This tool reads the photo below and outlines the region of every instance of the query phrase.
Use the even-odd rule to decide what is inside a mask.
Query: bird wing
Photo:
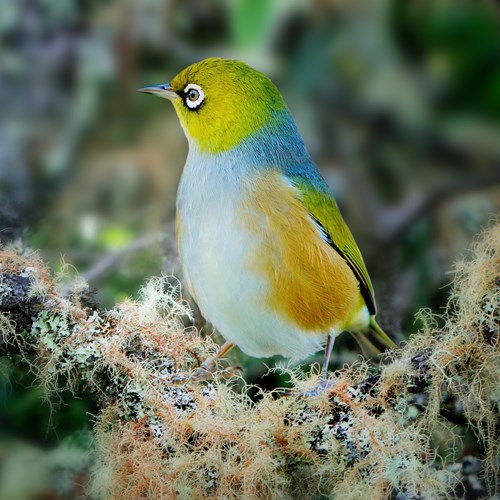
[[[325,181],[319,176],[312,178],[301,175],[292,175],[288,177],[292,183],[299,191],[303,204],[318,227],[324,240],[344,259],[358,280],[361,294],[371,315],[376,315],[376,310],[373,287],[361,254],[357,245],[339,210],[335,200]]]

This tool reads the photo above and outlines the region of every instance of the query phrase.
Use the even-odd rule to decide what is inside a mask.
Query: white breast
[[[279,354],[297,359],[303,358],[321,349],[326,336],[302,332],[296,326],[285,322],[274,314],[267,306],[267,282],[250,271],[247,265],[257,246],[255,236],[247,233],[237,219],[249,174],[257,175],[233,153],[210,155],[202,154],[191,146],[178,191],[177,208],[180,226],[179,247],[184,273],[202,313],[220,332],[226,340],[233,342],[249,355],[264,357]]]

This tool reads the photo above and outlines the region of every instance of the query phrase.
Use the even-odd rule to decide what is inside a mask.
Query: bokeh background
[[[147,277],[164,272],[180,275],[173,234],[176,189],[188,147],[170,103],[134,91],[141,86],[164,82],[191,63],[210,56],[241,58],[270,76],[284,96],[311,153],[331,187],[363,253],[377,292],[380,321],[398,341],[419,327],[414,314],[423,307],[439,314],[445,306],[454,261],[465,253],[475,234],[488,225],[500,205],[500,7],[495,1],[468,0],[2,0],[0,4],[0,239],[5,243],[19,240],[39,251],[55,271],[63,273],[69,283],[79,272],[95,290],[95,299],[107,308],[126,296],[134,296]],[[54,467],[49,460],[37,461],[39,446],[53,450],[57,465],[62,441],[85,439],[83,430],[91,428],[93,402],[86,397],[63,396],[64,404],[51,413],[28,370],[4,357],[0,372],[0,458],[17,456],[13,450],[32,450],[32,468]],[[245,367],[247,379],[269,388],[284,382],[274,374],[263,378],[265,364],[236,354],[233,361]],[[347,335],[336,351],[334,366],[353,361],[359,352]],[[3,484],[12,484],[14,475],[3,467]]]

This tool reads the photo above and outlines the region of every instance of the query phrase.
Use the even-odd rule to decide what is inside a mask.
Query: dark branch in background
[[[397,244],[417,222],[433,213],[439,207],[456,197],[476,191],[487,189],[500,185],[500,163],[480,173],[469,174],[461,178],[434,189],[417,200],[412,200],[405,204],[394,209],[382,211],[377,215],[375,223],[381,230],[377,235],[380,239],[383,246]]]
[[[158,232],[157,234],[145,235],[134,240],[125,246],[117,249],[114,249],[105,254],[95,263],[83,273],[83,278],[89,282],[93,282],[98,279],[104,277],[116,266],[121,263],[123,259],[141,251],[158,241],[160,235]]]
[[[339,158],[345,166],[346,173],[356,190],[356,201],[362,205],[364,216],[376,230],[369,235],[374,242],[382,247],[397,244],[411,228],[423,218],[433,214],[439,207],[456,197],[476,191],[489,189],[500,185],[500,158],[496,146],[483,151],[483,144],[469,143],[462,146],[451,142],[439,130],[423,129],[410,134],[398,116],[361,106],[354,100],[350,89],[338,89],[334,92],[322,92],[320,101],[322,106],[317,115],[325,117],[320,123],[323,131],[325,144],[333,145],[331,152],[334,158]],[[381,206],[380,195],[376,193],[376,186],[368,177],[368,173],[376,162],[376,158],[363,156],[364,152],[375,155],[386,149],[403,149],[406,157],[401,160],[415,165],[416,170],[425,166],[431,172],[429,165],[439,165],[443,174],[449,169],[449,180],[433,186],[429,184],[418,194],[406,199],[403,203],[387,208]],[[411,171],[407,179],[411,183]],[[376,251],[371,258],[377,259]],[[463,167],[469,167],[467,172]]]

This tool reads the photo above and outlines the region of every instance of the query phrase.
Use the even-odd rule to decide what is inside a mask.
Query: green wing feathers
[[[300,191],[304,205],[316,222],[323,230],[327,241],[345,260],[359,281],[360,290],[371,316],[376,315],[376,310],[373,287],[359,249],[349,229],[344,221],[333,197],[326,187],[317,187],[309,179],[299,178],[292,178],[292,182]]]
[[[398,347],[381,328],[377,323],[375,319],[376,310],[373,287],[361,254],[357,245],[349,229],[343,219],[332,195],[325,184],[318,188],[313,181],[299,177],[295,177],[291,180],[300,193],[304,205],[323,233],[324,240],[344,259],[355,275],[359,283],[360,291],[371,316],[367,332],[350,332],[361,347],[363,353],[368,359],[376,357],[381,351],[365,334],[369,332],[376,343],[390,349],[394,349]]]

